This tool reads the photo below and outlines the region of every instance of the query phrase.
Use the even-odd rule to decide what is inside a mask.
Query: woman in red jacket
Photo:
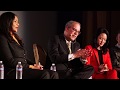
[[[118,79],[116,69],[115,71],[112,67],[111,60],[109,52],[108,45],[109,39],[108,41],[109,36],[109,32],[104,28],[100,28],[96,31],[98,32],[94,35],[97,35],[95,36],[93,44],[89,45],[88,44],[85,48],[90,50],[92,52],[90,57],[87,58],[87,61],[89,61],[85,64],[89,64],[93,66],[95,71],[93,75],[92,76],[93,79]]]

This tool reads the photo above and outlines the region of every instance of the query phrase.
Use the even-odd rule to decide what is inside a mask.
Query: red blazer
[[[88,57],[87,60],[88,60],[87,64],[89,64],[93,66],[96,74],[98,72],[98,68],[100,64],[99,59],[98,53],[97,49],[91,47],[93,46],[89,45],[88,45],[84,48],[89,49],[91,49],[92,53],[92,56]],[[106,63],[108,67],[111,71],[112,69],[112,65],[110,56],[109,51],[107,53],[102,55],[103,57],[103,62],[105,65]]]

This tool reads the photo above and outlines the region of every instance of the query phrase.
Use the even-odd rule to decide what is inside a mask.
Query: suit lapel
[[[64,52],[66,52],[68,55],[69,51],[69,50],[64,37],[62,34],[59,38],[60,39],[60,43],[63,48]]]

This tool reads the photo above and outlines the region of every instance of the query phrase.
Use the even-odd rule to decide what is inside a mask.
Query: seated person
[[[76,41],[76,39],[80,33],[81,25],[79,22],[75,21],[68,21],[65,26],[64,34],[56,35],[49,39],[48,46],[48,57],[46,62],[49,62],[47,61],[54,63],[55,63],[55,64],[57,68],[56,68],[59,75],[59,78],[62,79],[88,79],[94,72],[94,70],[92,66],[88,65],[84,65],[81,61],[81,59],[86,59],[90,54],[91,53],[87,50],[83,49],[80,48],[80,44]],[[46,64],[48,67],[48,63]]]
[[[89,64],[93,66],[94,67],[94,71],[95,71],[93,75],[92,74],[92,79],[118,79],[117,75],[117,71],[114,69],[113,69],[110,56],[108,47],[108,43],[109,39],[108,41],[109,35],[109,31],[108,33],[107,29],[103,28],[98,28],[96,35],[95,33],[95,37],[93,43],[94,44],[88,45],[85,47],[86,49],[91,51],[92,52],[91,56],[87,57],[87,61],[86,64]]]
[[[116,69],[118,73],[118,77],[120,78],[120,32],[118,32],[116,36],[116,41],[117,41],[116,45],[111,48],[110,51],[111,58],[112,64],[114,69]]]
[[[22,78],[25,79],[58,79],[59,77],[57,72],[55,72],[48,70],[43,69],[43,66],[42,65],[38,65],[31,62],[32,61],[28,59],[26,53],[23,42],[19,36],[18,36],[16,32],[18,31],[19,24],[18,20],[18,16],[11,12],[6,12],[2,14],[1,13],[0,20],[0,60],[2,60],[4,65],[5,71],[4,70],[5,79],[16,79],[16,66],[18,62],[21,62],[23,67],[23,74]]]

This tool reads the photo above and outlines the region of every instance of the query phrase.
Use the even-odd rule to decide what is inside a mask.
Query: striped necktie
[[[70,55],[72,53],[71,48],[71,42],[68,42],[67,45],[68,45],[69,53]]]

